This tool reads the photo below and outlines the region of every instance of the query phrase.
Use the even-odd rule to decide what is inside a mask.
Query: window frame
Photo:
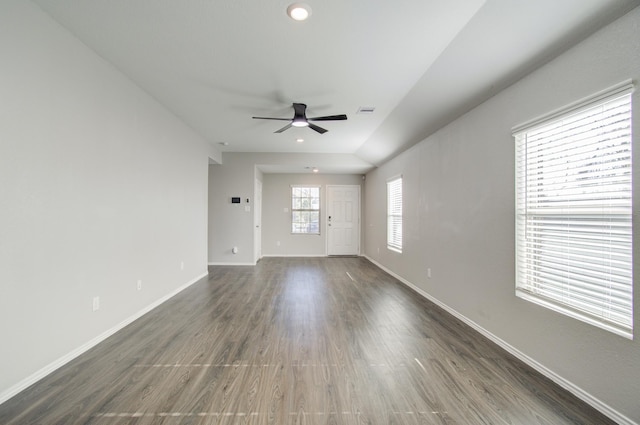
[[[387,193],[387,249],[401,254],[403,250],[403,175],[398,175],[388,179],[386,183]],[[392,193],[393,190],[399,189],[399,193]],[[394,199],[399,197],[399,199]]]
[[[322,194],[320,185],[307,185],[299,184],[299,185],[290,185],[290,203],[291,207],[290,222],[290,230],[292,235],[321,235],[321,202]],[[295,189],[317,189],[318,192],[317,201],[318,208],[295,208]],[[317,230],[315,231],[294,231],[294,223],[303,223],[300,221],[295,222],[294,218],[297,213],[312,213],[316,211],[318,215]],[[311,196],[299,196],[296,198],[305,199],[314,199],[317,197]],[[308,226],[312,224],[310,220]]]
[[[512,129],[515,142],[516,194],[516,296],[544,307],[633,340],[633,267],[632,190],[633,108],[631,94],[634,88],[631,80],[626,81]],[[587,151],[588,164],[583,159],[578,172],[573,167],[578,167],[577,152],[583,155],[587,145],[582,134],[578,143],[573,128],[583,129],[583,124],[564,124],[579,116],[625,97],[629,97],[628,136],[614,138],[601,130],[609,125],[601,117],[588,122],[599,124],[595,132],[598,136],[589,140],[596,148]],[[531,147],[527,136],[549,128],[553,125],[567,129],[568,137],[539,136],[548,144],[535,150],[535,159],[529,158]],[[567,247],[560,254],[550,241],[550,220],[562,221],[561,231]],[[589,254],[578,267],[575,252],[580,250],[587,230],[591,241],[601,238],[599,242],[588,241]],[[625,233],[623,242],[612,242],[614,231],[607,231],[606,219],[610,221],[609,228],[620,225]],[[613,189],[606,180],[621,175],[621,194]],[[604,259],[607,252],[614,252],[616,266],[607,266]],[[605,264],[602,278],[592,280],[599,266],[598,259]],[[555,191],[548,190],[549,182],[562,182]],[[555,173],[561,178],[551,177],[550,166],[556,166]],[[616,202],[606,201],[600,193],[605,193]],[[553,266],[555,275],[551,277],[549,271]],[[619,257],[625,257],[621,264],[617,265]],[[615,149],[615,155],[605,152]],[[566,152],[558,154],[558,147]],[[593,208],[602,205],[600,211]]]

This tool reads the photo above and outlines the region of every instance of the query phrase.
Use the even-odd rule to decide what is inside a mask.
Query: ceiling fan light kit
[[[299,117],[295,117],[291,124],[291,125],[295,127],[305,127],[309,126],[309,123],[305,120]]]
[[[289,5],[287,9],[287,15],[291,18],[297,21],[303,21],[307,19],[311,14],[311,10],[310,6],[304,3],[294,3]]]
[[[321,134],[327,133],[325,132],[329,131],[308,121],[332,121],[347,120],[347,116],[344,114],[307,118],[306,115],[306,111],[307,105],[300,103],[293,103],[294,115],[293,119],[270,117],[251,117],[254,119],[289,121],[287,125],[274,132],[277,133],[281,133],[292,127],[308,127]]]

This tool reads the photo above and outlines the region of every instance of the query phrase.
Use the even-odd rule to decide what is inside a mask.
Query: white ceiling
[[[307,22],[294,22],[285,13],[290,0],[32,0],[63,26],[168,108],[222,152],[272,152],[340,154],[341,161],[352,156],[355,168],[337,167],[335,172],[364,172],[414,144],[602,26],[640,4],[638,0],[307,0],[313,14]],[[317,123],[330,131],[321,136],[308,128],[292,128],[280,134],[273,133],[287,122],[254,120],[251,116],[293,117],[292,102],[307,103],[307,117],[347,113],[349,120]],[[309,155],[299,155],[301,163],[263,166],[265,172],[293,172],[309,165]],[[360,106],[377,108],[373,114],[355,114]]]

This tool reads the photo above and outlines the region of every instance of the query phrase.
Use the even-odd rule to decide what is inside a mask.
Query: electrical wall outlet
[[[139,292],[142,288],[142,282],[143,281],[139,280],[137,282],[137,289]]]
[[[427,268],[427,277],[430,278],[432,277],[431,270],[431,268]]]
[[[180,270],[184,270],[184,261],[181,261],[180,266]]]
[[[100,300],[99,296],[95,296],[94,298],[93,296],[93,311],[95,311],[99,310],[100,306]]]

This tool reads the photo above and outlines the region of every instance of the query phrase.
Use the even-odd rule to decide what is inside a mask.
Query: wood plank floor
[[[210,268],[209,278],[202,280],[62,368],[0,406],[0,424],[12,424],[352,424],[613,424],[608,419],[566,392],[362,258],[264,258],[256,267],[218,266]]]

